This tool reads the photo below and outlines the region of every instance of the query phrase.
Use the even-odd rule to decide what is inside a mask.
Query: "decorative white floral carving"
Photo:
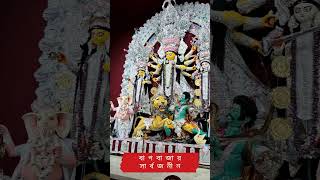
[[[92,17],[109,17],[111,12],[107,10],[110,6],[109,0],[68,0],[64,1],[54,0],[48,0],[48,6],[43,13],[43,17],[47,24],[44,31],[44,36],[39,43],[39,47],[42,52],[42,54],[39,59],[40,67],[34,74],[34,76],[39,85],[36,91],[37,99],[33,102],[32,107],[33,111],[38,112],[45,108],[51,108],[57,110],[64,109],[72,112],[74,91],[76,80],[76,76],[73,74],[66,75],[66,66],[58,63],[56,59],[50,57],[50,53],[62,53],[68,61],[70,61],[76,65],[80,60],[82,51],[80,47],[88,38],[88,28],[89,24],[88,20]]]
[[[161,12],[156,14],[146,22],[143,26],[138,29],[132,37],[132,40],[129,45],[126,56],[126,60],[124,66],[124,72],[122,76],[123,80],[121,86],[121,96],[133,96],[133,91],[131,90],[128,91],[130,85],[134,80],[137,70],[137,65],[141,63],[141,61],[147,62],[148,56],[152,49],[145,47],[146,42],[152,43],[146,46],[152,46],[164,36],[168,35],[168,33],[175,33],[174,35],[182,38],[189,29],[191,24],[194,23],[198,24],[201,27],[192,32],[198,37],[197,44],[199,44],[200,58],[209,58],[210,44],[210,38],[208,38],[210,33],[210,5],[196,2],[197,3],[185,3],[182,5],[175,5],[174,8],[169,6],[168,8]],[[171,26],[170,22],[173,22],[176,21],[178,22],[174,24],[176,29],[180,29],[177,31],[163,32],[164,26]],[[206,57],[204,52],[208,52]],[[179,20],[175,18],[180,17]],[[150,41],[149,39],[153,39]]]

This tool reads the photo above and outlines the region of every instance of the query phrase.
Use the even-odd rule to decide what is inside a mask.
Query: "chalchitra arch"
[[[200,163],[205,164],[209,164],[210,149],[206,141],[210,135],[209,116],[210,94],[209,74],[210,68],[210,5],[201,3],[186,3],[179,5],[174,1],[165,0],[162,7],[162,11],[156,14],[135,32],[128,47],[122,78],[121,89],[121,94],[118,100],[119,104],[118,108],[112,107],[113,110],[117,111],[115,117],[111,118],[115,123],[113,131],[113,137],[110,142],[110,146],[111,153],[120,154],[127,152],[200,152]],[[118,115],[125,112],[120,110],[123,103],[130,106],[133,115],[124,122]],[[194,119],[202,117],[205,124],[199,125]]]

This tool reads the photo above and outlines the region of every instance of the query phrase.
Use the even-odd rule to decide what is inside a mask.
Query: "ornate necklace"
[[[31,146],[31,164],[33,169],[37,175],[39,179],[43,180],[47,179],[47,178],[52,170],[53,166],[55,162],[54,150],[58,142],[58,141],[57,137],[53,135],[53,136],[42,138],[37,138],[35,139],[30,142]]]

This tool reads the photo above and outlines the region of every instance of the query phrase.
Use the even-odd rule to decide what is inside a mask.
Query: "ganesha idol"
[[[21,179],[28,180],[62,180],[60,179],[69,180],[74,179],[75,172],[74,169],[76,165],[76,159],[72,147],[72,142],[70,139],[66,138],[69,133],[71,125],[71,119],[67,113],[59,112],[49,112],[35,113],[31,112],[22,116],[28,136],[28,141],[24,144],[16,146],[14,143],[8,130],[4,125],[0,125],[0,132],[3,136],[6,152],[11,157],[20,157],[20,160],[13,174],[12,179],[15,180]]]

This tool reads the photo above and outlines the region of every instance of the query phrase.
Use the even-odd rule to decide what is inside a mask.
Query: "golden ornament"
[[[195,89],[194,94],[195,92],[195,96],[200,96],[201,94],[201,90],[199,89]]]
[[[282,78],[286,78],[290,76],[290,63],[288,59],[284,56],[280,56],[276,57],[272,62],[272,66],[271,64],[273,74],[277,76],[278,77]]]
[[[156,87],[152,87],[150,91],[152,95],[155,95],[157,92],[158,91]]]
[[[231,23],[229,24],[233,26],[231,27],[235,27],[237,26],[245,23],[247,19],[246,17],[241,15],[240,13],[233,11],[223,11],[223,20],[226,22],[232,22],[232,25]]]
[[[104,63],[103,68],[105,73],[106,71],[107,73],[110,72],[110,63]]]
[[[72,113],[73,109],[73,103],[71,102],[63,102],[61,105],[61,109],[63,112],[67,112]]]
[[[71,88],[73,79],[72,75],[69,73],[61,73],[63,74],[58,74],[56,77],[56,84],[58,89],[62,90],[66,90],[70,88]]]
[[[194,99],[194,100],[193,104],[197,107],[201,107],[202,105],[202,103],[200,99]]]
[[[110,180],[110,177],[107,176],[101,173],[95,172],[91,173],[90,173],[84,176],[83,180],[89,180],[93,179],[100,180]]]
[[[270,132],[272,136],[275,140],[286,140],[292,135],[293,131],[291,124],[289,119],[280,118],[276,118],[272,120],[270,126]]]
[[[195,84],[196,86],[200,86],[201,84],[201,79],[197,79],[196,81],[195,79]]]
[[[133,91],[134,87],[131,83],[129,84],[128,85],[128,89],[129,91]]]
[[[273,89],[272,92],[271,97],[272,95],[272,102],[275,107],[281,109],[287,109],[290,104],[290,90],[286,87],[277,87]]]

